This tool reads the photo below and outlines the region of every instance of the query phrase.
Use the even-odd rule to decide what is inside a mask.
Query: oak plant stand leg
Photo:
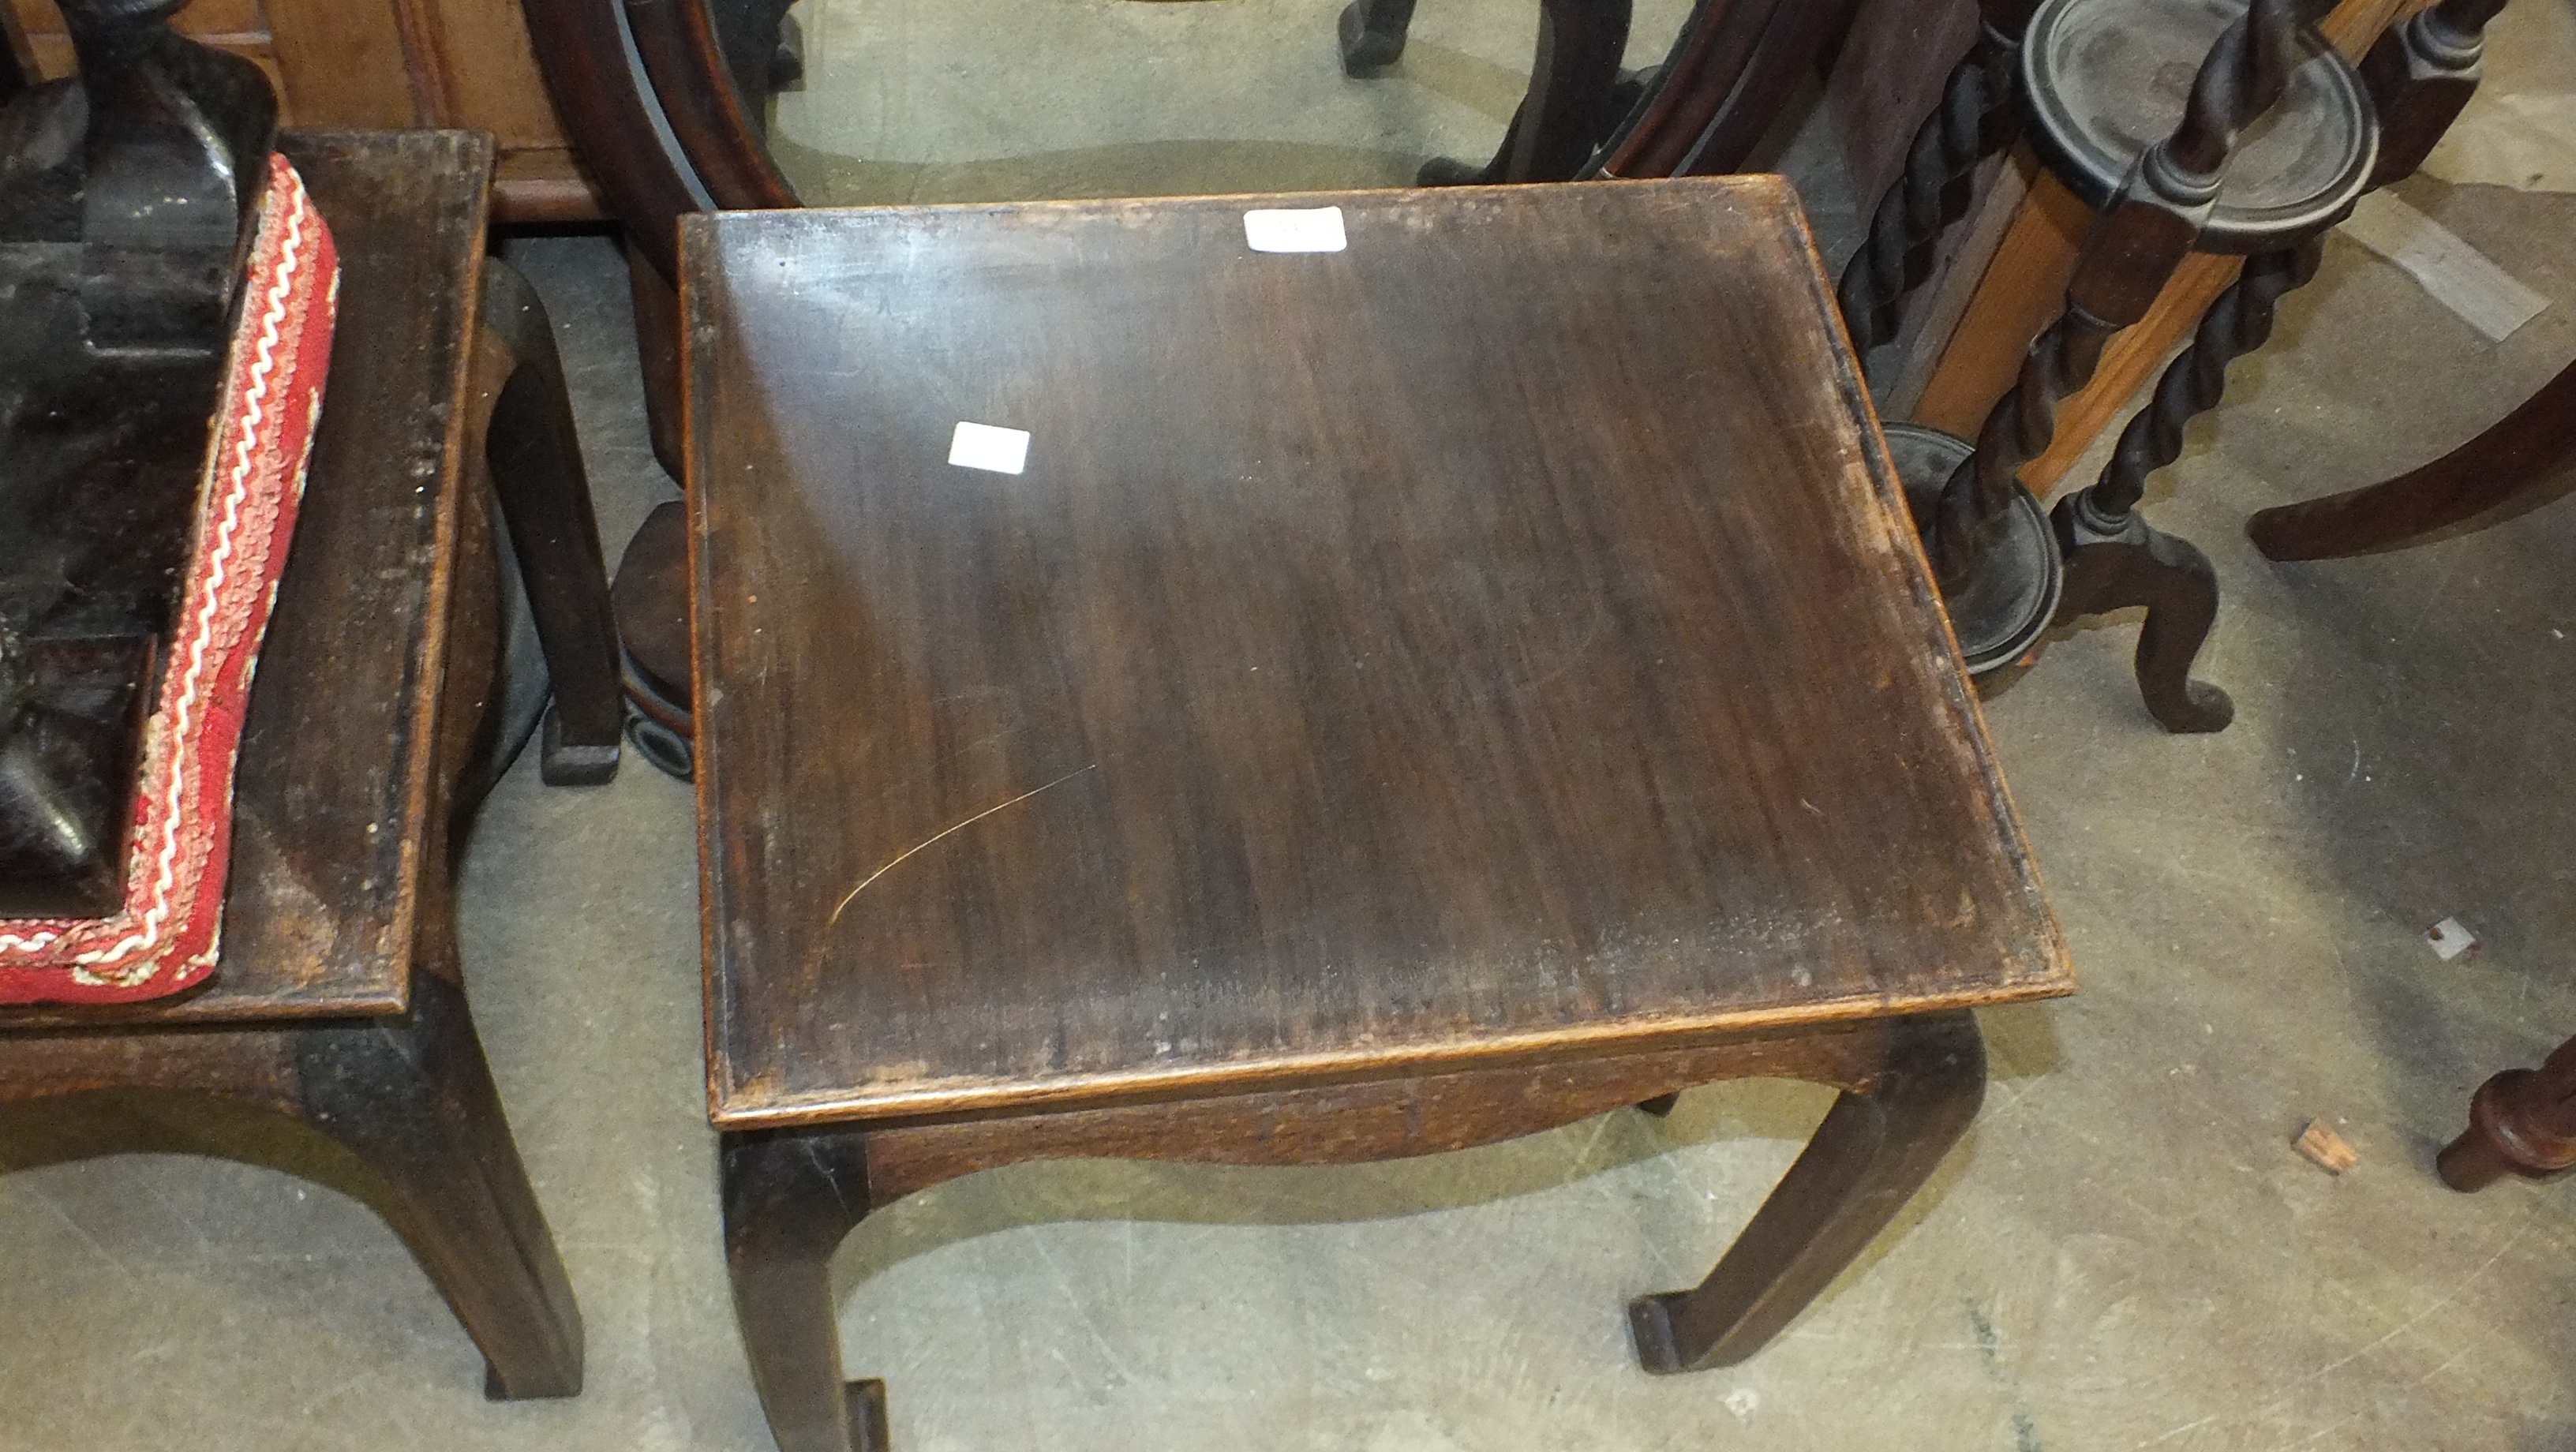
[[[2066,564],[2058,623],[2134,605],[2148,607],[2135,655],[2134,672],[2149,713],[2169,732],[2191,733],[2221,730],[2232,720],[2232,701],[2220,687],[2190,678],[2190,669],[2216,618],[2219,594],[2214,566],[2196,546],[2147,525],[2138,509],[2148,477],[2180,456],[2188,423],[2223,400],[2228,366],[2269,341],[2280,298],[2313,278],[2321,258],[2324,234],[2316,231],[2249,260],[2239,278],[2216,299],[2196,327],[2194,340],[2162,373],[2149,405],[2126,424],[2110,461],[2093,485],[2058,502],[2050,519]]]
[[[765,1415],[782,1452],[881,1452],[889,1445],[882,1381],[844,1382],[828,1271],[834,1248],[870,1209],[865,1135],[829,1130],[728,1133],[720,1151],[726,1249],[737,1318]]]
[[[2473,1095],[2469,1125],[2437,1157],[2437,1170],[2446,1184],[2462,1193],[2481,1189],[2509,1173],[2539,1179],[2576,1166],[2576,1039],[2570,1039],[2553,1052],[2538,1070],[2505,1070],[2488,1079]]]
[[[1750,1357],[1791,1321],[1890,1222],[1967,1128],[1982,1100],[1986,1078],[1982,1040],[1972,1017],[1963,1012],[1883,1023],[1883,1062],[1873,1079],[1843,1092],[1800,1157],[1707,1278],[1696,1289],[1642,1296],[1629,1307],[1631,1328],[1640,1361],[1652,1373],[1678,1373],[1734,1364]]]
[[[381,1187],[380,1207],[487,1359],[486,1395],[498,1400],[573,1396],[582,1387],[584,1335],[571,1288],[510,1134],[460,989],[436,974],[422,973],[414,984],[414,1006],[407,1016],[294,1031],[289,1035],[302,1097],[299,1118],[349,1151]]]

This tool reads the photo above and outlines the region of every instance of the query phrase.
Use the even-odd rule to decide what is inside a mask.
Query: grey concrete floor
[[[1807,1087],[1752,1082],[1691,1092],[1664,1122],[1624,1112],[1509,1144],[1406,1164],[1300,1171],[1078,1163],[1016,1167],[932,1190],[862,1225],[835,1265],[851,1371],[888,1377],[900,1448],[1595,1449],[2565,1449],[2576,1442],[2576,1186],[2508,1183],[2471,1198],[2440,1188],[2428,1166],[2478,1080],[2575,1032],[2576,747],[2564,725],[2576,683],[2575,505],[2404,554],[2309,566],[2268,565],[2241,538],[2251,509],[2365,482],[2436,455],[2488,423],[2576,353],[2576,195],[2527,192],[2510,144],[2405,186],[2402,194],[2553,302],[2500,346],[2471,332],[2398,271],[2343,240],[2151,498],[2152,517],[2212,553],[2229,594],[2203,673],[2234,691],[2238,721],[2216,737],[2167,738],[2142,714],[2126,676],[2132,622],[2072,633],[1986,707],[2082,975],[2077,998],[1985,1014],[1996,1078],[1982,1119],[1897,1227],[1774,1346],[1741,1368],[1660,1380],[1635,1369],[1620,1315],[1629,1296],[1694,1280],[1792,1157],[1827,1098]],[[357,1202],[271,1171],[178,1157],[126,1157],[0,1173],[0,1449],[767,1449],[726,1304],[702,1077],[691,799],[636,762],[608,789],[545,790],[522,760],[477,825],[462,891],[465,956],[483,1039],[589,1324],[589,1389],[568,1403],[486,1404],[477,1355],[384,1224]],[[611,546],[670,488],[648,456],[615,252],[600,238],[514,243],[559,320]],[[2527,0],[2506,16],[2486,129],[2563,107],[2576,51],[2566,0]],[[2288,1146],[2309,1116],[2329,1118],[2362,1155],[2336,1179]],[[2468,921],[2485,946],[2444,964],[2419,935],[2446,914]]]

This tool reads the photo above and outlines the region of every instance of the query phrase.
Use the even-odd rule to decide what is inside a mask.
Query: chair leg
[[[1357,78],[1371,77],[1396,63],[1403,53],[1416,0],[1353,0],[1339,15],[1338,36],[1341,61],[1347,75]]]
[[[2480,435],[2433,462],[2379,484],[2255,513],[2247,531],[2261,553],[2274,560],[2326,559],[2407,546],[2451,527],[2537,508],[2576,487],[2576,393],[2576,363],[2571,363],[2530,399]]]
[[[382,1190],[380,1208],[487,1359],[487,1395],[501,1400],[578,1394],[583,1381],[583,1326],[566,1274],[518,1155],[460,990],[436,973],[415,974],[412,1009],[406,1017],[319,1026],[292,1034],[302,1120],[350,1152]]]
[[[1651,1372],[1675,1373],[1735,1364],[1751,1356],[1790,1322],[1892,1220],[1967,1128],[1982,1100],[1985,1080],[1983,1044],[1973,1017],[1962,1012],[1886,1021],[1883,1068],[1866,1086],[1843,1092],[1798,1160],[1708,1277],[1694,1290],[1642,1296],[1630,1305],[1630,1324],[1640,1361]]]
[[[484,344],[492,363],[492,404],[485,430],[485,456],[514,548],[553,687],[553,702],[544,718],[541,761],[544,781],[558,785],[605,783],[617,773],[624,712],[617,639],[602,551],[559,356],[543,304],[525,278],[497,258],[486,261],[481,316]]]
[[[1632,16],[1633,0],[1541,0],[1540,29],[1530,85],[1493,160],[1481,167],[1440,157],[1425,164],[1417,180],[1424,186],[1562,181],[1575,178],[1619,120],[1610,103],[1620,84],[1619,68]]]
[[[884,1452],[888,1441],[882,1381],[844,1382],[828,1268],[834,1248],[869,1210],[865,1139],[860,1133],[824,1131],[727,1134],[720,1154],[726,1253],[738,1323],[765,1415],[782,1452]]]
[[[2481,1189],[2509,1173],[2531,1178],[2545,1177],[2576,1166],[2576,1038],[2557,1048],[2538,1070],[2507,1070],[2488,1079],[2473,1095],[2469,1125],[2437,1158],[2437,1171],[2448,1186],[2463,1193]]]

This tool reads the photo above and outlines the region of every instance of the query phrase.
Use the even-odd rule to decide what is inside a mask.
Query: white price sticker
[[[1016,475],[1024,471],[1031,435],[1026,431],[962,421],[955,426],[947,462],[951,465]]]
[[[1311,209],[1255,209],[1244,213],[1244,225],[1247,243],[1252,250],[1275,253],[1314,253],[1343,251],[1347,244],[1342,212],[1337,206]]]

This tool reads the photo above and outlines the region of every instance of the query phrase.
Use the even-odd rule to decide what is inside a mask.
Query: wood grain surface
[[[1242,198],[717,215],[683,223],[712,1111],[723,1128],[1092,1105],[1684,1045],[1724,1033],[2049,996],[2072,982],[1840,333],[1794,194],[1776,177],[1309,196],[1292,205],[1342,209],[1347,251],[1279,256],[1246,250]],[[1030,431],[1025,473],[985,473],[944,462],[960,420]]]
[[[421,859],[444,839],[430,824],[431,751],[451,587],[447,570],[419,566],[455,555],[459,409],[482,260],[491,141],[463,132],[311,133],[281,139],[333,231],[343,268],[332,364],[299,519],[256,675],[240,755],[221,965],[214,981],[198,995],[123,1008],[0,1010],[0,1027],[248,1020],[399,1012],[407,1000]]]

